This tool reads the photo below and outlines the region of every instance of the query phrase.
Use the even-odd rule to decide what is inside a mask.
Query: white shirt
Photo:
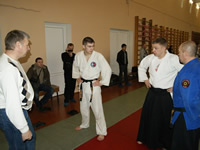
[[[20,63],[17,61],[11,58],[7,55],[6,54],[2,54],[0,58],[0,109],[4,109],[5,108],[7,116],[8,116],[9,120],[13,123],[15,127],[23,133],[27,132],[29,129],[27,122],[24,116],[22,108],[27,110],[31,108],[32,106],[32,102],[34,95],[34,93],[31,85]],[[27,90],[29,94],[28,102],[28,106],[23,106],[22,100],[23,100],[25,96],[21,93],[23,89],[22,83],[23,79],[20,75],[19,70],[20,70],[27,83]],[[10,61],[15,64],[17,68],[8,62],[10,62]]]
[[[139,81],[140,82],[144,82],[144,81],[149,79],[150,84],[154,87],[156,88],[167,89],[172,87],[176,76],[183,66],[184,65],[180,64],[178,56],[170,53],[167,51],[166,50],[166,55],[161,59],[160,59],[152,54],[149,55],[144,58],[141,62],[138,69]],[[149,75],[150,77],[148,79],[147,73],[147,69],[149,69]]]
[[[103,86],[104,85],[108,86],[110,82],[111,73],[111,69],[109,65],[103,55],[95,51],[93,51],[88,61],[87,61],[85,56],[83,50],[75,55],[75,57],[73,65],[73,72],[72,77],[77,79],[81,77],[87,80],[92,80],[98,78],[100,78],[99,77],[101,73],[101,78],[100,82]]]

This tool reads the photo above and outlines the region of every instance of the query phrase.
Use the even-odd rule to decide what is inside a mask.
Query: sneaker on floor
[[[69,103],[68,102],[64,102],[64,105],[65,107],[69,105]]]
[[[73,97],[70,101],[74,103],[76,103],[76,101]]]

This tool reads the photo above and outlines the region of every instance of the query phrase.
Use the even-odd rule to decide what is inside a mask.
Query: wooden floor
[[[69,111],[74,110],[80,112],[80,108],[79,110],[80,105],[78,95],[76,92],[74,98],[78,101],[75,103],[70,102],[70,104],[66,107],[64,107],[64,95],[60,95],[59,98],[59,104],[57,101],[57,97],[53,97],[53,99],[49,101],[46,105],[46,106],[51,107],[52,110],[50,111],[42,112],[41,113],[35,105],[33,105],[32,109],[29,113],[29,115],[33,124],[36,124],[38,121],[43,122],[47,125],[45,125],[35,129],[37,130],[41,128],[45,127],[49,125],[65,119],[69,117],[71,117],[72,116],[68,114]],[[102,88],[102,93],[103,103],[112,99],[119,96],[134,90],[143,86],[145,85],[142,83],[138,83],[137,79],[133,79],[133,80],[129,81],[133,84],[129,86],[120,87],[117,85],[112,86],[108,87]]]

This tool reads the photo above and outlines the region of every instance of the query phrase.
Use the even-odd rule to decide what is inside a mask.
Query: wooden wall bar
[[[144,43],[147,45],[147,50],[149,54],[151,53],[152,45],[152,41],[156,39],[157,37],[161,37],[165,38],[168,42],[168,48],[171,44],[172,45],[173,51],[176,54],[178,54],[178,48],[181,43],[185,41],[189,40],[189,32],[182,31],[175,29],[174,29],[167,27],[157,25],[153,25],[153,21],[152,20],[148,20],[145,18],[140,19],[137,15],[135,18],[135,61],[134,63],[138,65],[139,65],[140,59],[140,51],[139,51],[141,47]]]

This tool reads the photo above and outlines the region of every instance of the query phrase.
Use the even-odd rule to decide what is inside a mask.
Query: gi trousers
[[[107,135],[107,129],[104,115],[102,101],[101,91],[101,87],[97,86],[94,86],[93,89],[92,101],[90,102],[91,95],[91,91],[90,82],[86,82],[88,83],[82,83],[82,87],[83,95],[82,100],[80,103],[80,110],[82,117],[82,122],[80,126],[82,128],[87,128],[89,127],[90,113],[90,106],[94,114],[96,122],[96,131],[97,135]]]

